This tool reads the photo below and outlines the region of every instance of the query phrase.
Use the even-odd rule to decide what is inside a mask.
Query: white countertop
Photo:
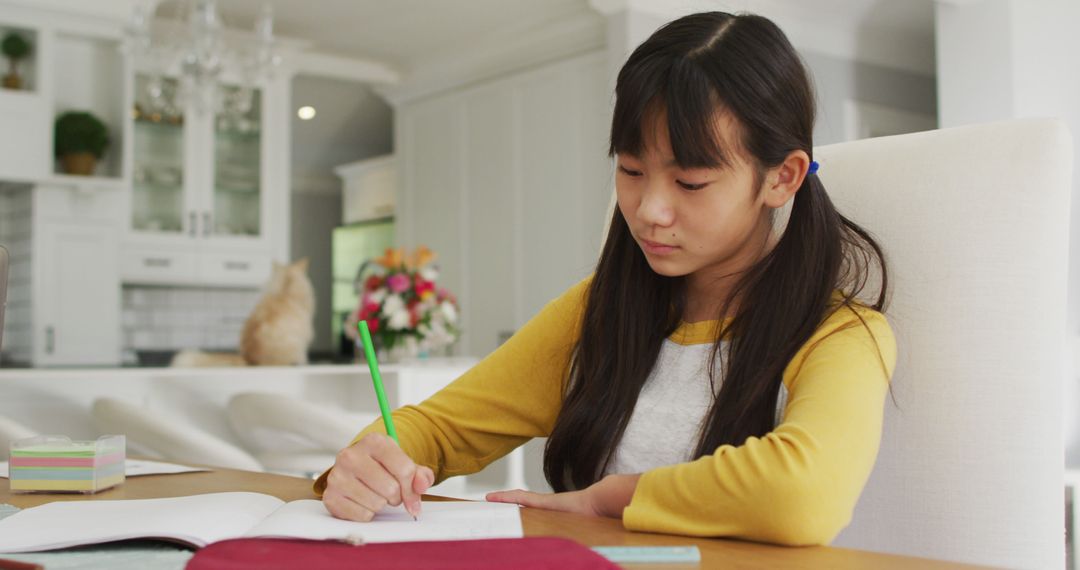
[[[163,378],[220,376],[241,377],[254,377],[307,376],[355,374],[369,376],[368,366],[364,363],[354,364],[324,364],[297,366],[257,366],[177,368],[167,367],[128,367],[0,368],[0,381],[6,378],[26,378],[57,379],[155,377]],[[405,362],[381,365],[380,372],[386,374],[415,371],[455,369],[465,370],[477,363],[478,359],[472,357],[423,358]]]

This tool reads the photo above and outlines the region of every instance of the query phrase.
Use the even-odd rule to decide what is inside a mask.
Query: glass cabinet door
[[[184,115],[172,102],[177,88],[177,81],[138,74],[135,79],[135,102],[133,110],[134,134],[132,176],[133,189],[132,200],[132,230],[168,234],[181,234],[184,230],[185,193],[184,187]]]
[[[219,93],[220,103],[214,118],[213,221],[203,221],[211,228],[214,236],[241,236],[258,237],[261,232],[261,181],[262,105],[260,90],[223,85]]]

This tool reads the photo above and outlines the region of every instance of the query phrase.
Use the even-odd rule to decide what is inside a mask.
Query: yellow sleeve
[[[430,467],[435,473],[437,482],[451,476],[473,473],[534,437],[547,436],[552,430],[561,406],[571,351],[580,333],[581,321],[590,278],[579,283],[551,302],[501,346],[448,386],[418,405],[401,407],[391,413],[402,449],[418,464]],[[349,445],[372,431],[386,433],[381,419],[361,431]],[[315,492],[320,495],[325,488],[328,469],[315,483]]]
[[[641,475],[630,505],[623,512],[623,523],[627,529],[697,536],[722,536],[789,545],[828,544],[847,524],[875,461],[881,437],[884,402],[897,355],[894,337],[885,317],[870,309],[857,309],[867,324],[865,328],[851,309],[841,308],[824,322],[788,365],[782,378],[790,394],[781,423],[770,434],[749,438],[740,446],[723,445],[713,454],[691,462],[657,468]]]

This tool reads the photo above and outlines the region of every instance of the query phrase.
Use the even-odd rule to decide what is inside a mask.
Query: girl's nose
[[[667,194],[667,190],[658,183],[651,183],[646,185],[642,195],[637,214],[641,221],[650,225],[666,227],[671,225],[674,221],[674,210]]]

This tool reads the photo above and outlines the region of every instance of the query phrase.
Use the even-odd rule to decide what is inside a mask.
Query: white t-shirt
[[[684,345],[665,338],[654,367],[644,385],[630,419],[605,474],[643,473],[653,468],[690,461],[699,441],[705,418],[712,404],[714,393],[708,377],[708,362],[714,343]],[[787,400],[787,388],[781,383],[776,409],[774,425],[779,423]],[[722,384],[722,367],[720,361],[726,348],[726,340],[717,359],[715,389],[717,394]]]

